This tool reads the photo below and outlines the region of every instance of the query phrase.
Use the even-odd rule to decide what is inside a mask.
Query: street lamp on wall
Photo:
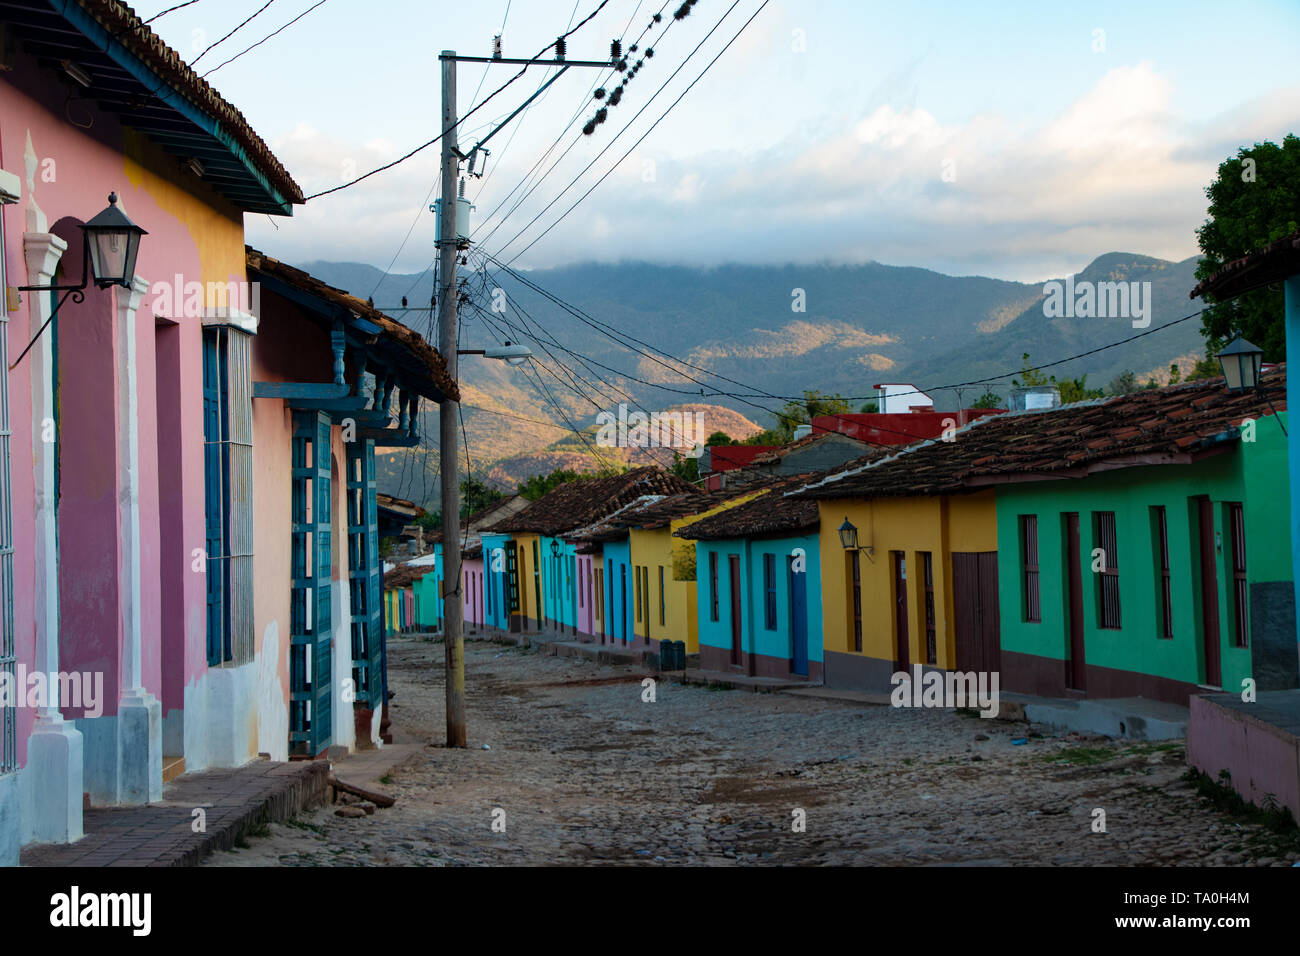
[[[518,366],[523,364],[534,355],[529,346],[518,344],[511,344],[508,340],[504,345],[486,349],[475,349],[457,350],[457,355],[481,355],[488,358],[501,360],[512,366]]]
[[[65,292],[51,311],[50,316],[10,367],[11,371],[30,350],[57,314],[60,307],[70,296],[75,303],[84,302],[84,290],[92,280],[101,289],[116,285],[129,289],[133,286],[140,238],[148,233],[129,219],[116,205],[118,198],[114,191],[108,195],[109,206],[81,226],[83,233],[83,261],[81,282],[77,284],[56,284],[45,286],[18,286],[19,292]]]
[[[552,539],[550,543],[550,550],[553,557],[558,557],[561,551],[561,547],[557,539]]]
[[[870,559],[874,552],[874,546],[859,546],[858,539],[858,529],[846,518],[837,530],[843,550],[847,552],[855,552],[866,553]]]
[[[1239,334],[1217,355],[1228,392],[1238,392],[1257,389],[1260,383],[1263,351]]]

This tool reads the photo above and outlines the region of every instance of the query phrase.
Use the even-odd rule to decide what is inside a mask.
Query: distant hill
[[[704,269],[630,262],[612,265],[588,264],[530,272],[528,278],[595,321],[584,321],[507,275],[476,276],[468,285],[485,309],[496,286],[507,292],[512,306],[503,314],[490,312],[491,324],[471,309],[463,316],[461,347],[483,347],[508,336],[532,345],[538,360],[520,369],[477,357],[462,357],[463,413],[472,470],[508,487],[522,478],[591,453],[572,433],[594,425],[598,411],[615,410],[620,401],[652,411],[691,401],[744,417],[754,427],[772,425],[771,411],[809,387],[853,397],[855,409],[881,381],[908,381],[930,391],[941,407],[956,407],[957,393],[936,388],[1018,370],[1025,351],[1035,365],[1091,350],[1141,332],[1124,318],[1046,318],[1042,283],[1020,283],[975,276],[954,277],[923,269],[879,264],[764,267],[733,265]],[[1087,374],[1091,386],[1104,386],[1119,372],[1129,368],[1143,377],[1162,372],[1176,359],[1188,364],[1203,351],[1197,319],[1049,370],[1061,378]],[[1077,280],[1151,282],[1151,329],[1195,311],[1188,297],[1196,260],[1175,263],[1135,254],[1108,252],[1078,274]],[[396,311],[403,295],[412,306],[427,306],[433,289],[431,274],[387,276],[364,264],[315,262],[303,266],[325,281],[373,301],[433,340],[429,311]],[[381,489],[409,498],[437,495],[437,447],[385,457],[380,466]],[[436,447],[436,409],[421,426]],[[982,389],[972,385],[960,396],[968,405]],[[994,386],[1005,396],[1009,375]]]

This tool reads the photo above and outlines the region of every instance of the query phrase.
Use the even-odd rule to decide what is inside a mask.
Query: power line
[[[189,65],[191,69],[212,49],[224,42],[249,23],[268,8],[276,0],[267,0],[267,2],[255,12],[218,40],[211,44],[200,53],[195,58]]]
[[[707,73],[768,4],[771,0],[764,0],[738,31],[659,117],[603,175],[556,220],[509,261],[513,263],[552,230],[599,186],[645,139]],[[691,53],[632,118],[629,122],[573,181],[527,225],[499,250],[498,255],[536,222],[604,153],[632,124],[686,64],[717,29],[738,4],[740,0],[734,0],[732,5]]]
[[[238,59],[253,49],[259,46],[300,20],[327,0],[319,0],[315,4],[296,16],[279,28],[202,75],[203,79],[230,63]]]
[[[147,25],[152,22],[171,12],[191,5],[200,1],[198,0],[186,0],[186,1],[167,8],[142,22],[143,25]]]
[[[304,198],[304,202],[340,191],[401,163],[439,141],[446,135],[459,127],[467,119],[521,77],[531,65],[541,62],[554,63],[563,61],[540,61],[543,55],[587,23],[606,6],[609,0],[603,0],[597,8],[576,26],[548,45],[521,67],[519,71],[476,106],[460,117],[449,127],[430,140],[416,147],[401,157],[368,172],[349,182],[316,193]],[[268,0],[268,4],[274,0]]]

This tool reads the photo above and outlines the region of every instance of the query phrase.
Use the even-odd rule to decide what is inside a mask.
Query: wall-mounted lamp
[[[1238,392],[1259,388],[1263,351],[1239,334],[1217,355],[1224,376],[1227,390],[1231,392]]]
[[[838,530],[842,548],[846,551],[866,552],[869,557],[875,552],[873,546],[860,547],[858,543],[858,529],[846,518]]]
[[[89,88],[92,83],[92,77],[82,68],[68,59],[63,59],[60,64],[65,73],[74,81],[83,88]]]
[[[1285,426],[1282,422],[1267,393],[1262,387],[1262,367],[1263,351],[1238,333],[1217,355],[1225,380],[1225,385],[1228,392],[1233,393],[1256,391],[1264,398],[1284,435],[1288,435]]]
[[[10,367],[14,368],[28,352],[55,316],[63,302],[70,297],[77,303],[84,301],[84,290],[92,280],[101,289],[116,285],[130,289],[134,282],[140,238],[148,233],[129,219],[116,205],[118,197],[115,193],[109,193],[109,206],[82,225],[83,237],[83,262],[81,283],[77,284],[57,284],[45,286],[18,286],[18,291],[44,292],[59,291],[66,293],[52,310],[49,318]]]
[[[553,557],[559,557],[561,550],[560,542],[556,539],[552,539],[550,543],[550,550]]]

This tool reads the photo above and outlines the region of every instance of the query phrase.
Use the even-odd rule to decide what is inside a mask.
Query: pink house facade
[[[115,0],[18,0],[0,80],[0,217],[5,295],[0,304],[0,702],[0,865],[16,863],[22,844],[79,840],[83,805],[137,805],[161,799],[165,774],[239,765],[259,755],[311,757],[377,739],[385,701],[373,449],[413,444],[419,403],[455,393],[440,357],[419,336],[360,302],[244,245],[243,214],[288,215],[303,193],[242,118]],[[79,284],[84,274],[82,224],[104,208],[111,191],[120,210],[144,231],[131,285],[100,288],[92,281],[77,295],[47,288]]]

